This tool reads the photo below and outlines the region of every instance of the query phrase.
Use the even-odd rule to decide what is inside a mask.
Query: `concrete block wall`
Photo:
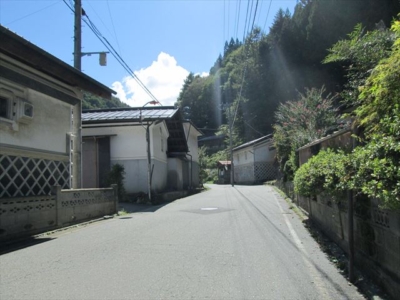
[[[118,206],[117,187],[98,189],[61,190],[60,186],[55,187],[52,195],[32,196],[28,197],[10,198],[0,198],[0,241],[6,241],[22,237],[30,236],[51,230],[101,217],[105,215],[112,215],[118,211]]]
[[[400,294],[400,213],[381,209],[377,200],[372,200],[369,206],[364,206],[364,210],[362,214],[355,212],[354,219],[354,236],[355,260],[356,266],[368,274],[386,290],[390,295],[394,297]],[[297,201],[301,207],[309,213],[309,218],[319,226],[329,238],[336,242],[345,252],[348,252],[348,231],[347,198],[339,199],[339,203],[328,196],[319,195],[317,199],[312,200],[305,197],[299,197],[295,196],[292,200]]]
[[[56,198],[52,195],[44,195],[40,196],[35,196],[12,198],[0,198],[0,241],[4,241],[10,239],[39,233],[56,227]]]
[[[61,227],[88,220],[114,214],[118,211],[118,203],[116,185],[111,188],[93,189],[66,190],[62,190],[59,186],[55,187],[54,191],[57,201],[57,225]]]

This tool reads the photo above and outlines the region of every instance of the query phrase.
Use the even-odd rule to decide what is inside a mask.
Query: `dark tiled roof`
[[[171,106],[165,106],[163,107],[155,107],[131,108],[105,109],[87,110],[83,110],[82,115],[82,122],[87,124],[92,123],[117,122],[132,121],[136,122],[142,119],[142,121],[149,121],[169,119],[173,117],[177,112],[179,110]]]
[[[34,68],[54,78],[71,86],[80,88],[84,90],[108,99],[111,99],[111,94],[116,94],[113,90],[74,68],[40,48],[0,25],[0,52]]]

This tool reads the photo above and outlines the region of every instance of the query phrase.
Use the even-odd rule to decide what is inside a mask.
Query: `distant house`
[[[82,100],[82,89],[109,99],[113,91],[5,28],[0,25],[0,195],[0,199],[29,196],[48,195],[54,185],[60,185],[64,190],[71,186],[71,108]]]
[[[189,122],[183,120],[179,109],[167,106],[151,107],[90,110],[85,110],[82,115],[83,137],[83,186],[88,188],[104,186],[108,171],[113,164],[122,164],[126,171],[124,184],[127,192],[131,194],[140,193],[149,193],[188,189],[199,186],[199,166],[197,138],[201,133]]]
[[[227,184],[231,182],[230,175],[231,177],[231,161],[218,161],[217,163],[218,175],[218,179],[217,183],[220,184]]]
[[[224,142],[226,137],[225,133],[220,135],[202,136],[198,138],[198,144],[200,148],[203,146],[207,147],[208,151],[214,153],[218,151],[222,150],[226,147]]]
[[[235,182],[239,184],[253,184],[271,180],[276,178],[277,170],[275,159],[275,153],[276,151],[273,145],[272,135],[268,135],[241,145],[233,149],[234,177]]]

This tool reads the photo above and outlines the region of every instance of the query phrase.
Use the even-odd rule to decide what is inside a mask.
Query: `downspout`
[[[150,137],[150,126],[154,123],[149,123],[151,124],[147,124],[146,132],[147,150],[148,169],[148,196],[150,203],[152,199],[151,194],[151,187],[152,183],[151,176],[152,178],[151,162]]]
[[[190,184],[189,189],[190,191],[193,187],[193,164],[192,155],[188,153],[185,154],[189,156],[190,156]]]
[[[146,135],[147,153],[147,160],[148,166],[147,170],[148,188],[148,197],[150,202],[151,200],[151,189],[152,179],[151,181],[152,174],[151,161],[150,142],[150,131],[149,129],[151,125],[152,127],[153,122],[149,123],[147,123],[147,127],[144,126],[141,121],[142,128],[143,127],[146,131]]]
[[[192,155],[188,153],[186,153],[186,155],[190,156],[190,184],[189,189],[191,190],[193,186],[193,164]],[[193,123],[189,122],[190,126],[189,127],[188,133],[186,139],[187,144],[188,144],[188,140],[192,124]]]
[[[99,168],[98,151],[99,151],[98,146],[98,142],[96,137],[94,135],[93,140],[94,138],[95,152],[95,165],[96,183],[96,188],[99,188]]]

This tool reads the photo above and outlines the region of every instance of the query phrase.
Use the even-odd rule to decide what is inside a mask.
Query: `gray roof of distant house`
[[[260,138],[253,140],[238,146],[233,149],[234,150],[239,150],[243,148],[245,148],[249,146],[256,145],[265,141],[272,140],[273,135],[271,134],[264,136]]]
[[[189,151],[183,125],[183,120],[178,108],[174,108],[173,106],[157,106],[154,107],[118,108],[83,110],[82,115],[82,122],[83,126],[88,125],[93,125],[98,124],[100,126],[108,126],[103,124],[139,123],[142,115],[142,121],[148,123],[146,122],[165,121],[167,127],[169,132],[168,147],[169,157],[180,153],[184,154]]]

